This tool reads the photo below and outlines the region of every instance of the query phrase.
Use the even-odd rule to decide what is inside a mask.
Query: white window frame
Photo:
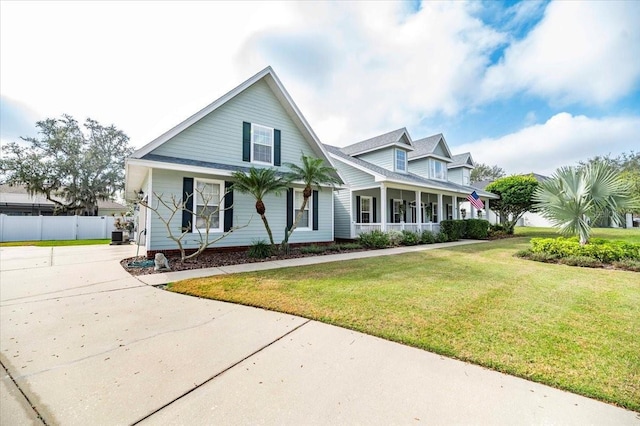
[[[220,196],[218,213],[219,217],[218,220],[219,226],[216,228],[210,228],[209,233],[223,232],[224,222],[224,218],[223,214],[224,210],[224,196],[225,186],[224,181],[200,178],[194,178],[193,203],[193,209],[194,213],[192,216],[192,232],[198,232],[197,221],[198,202],[201,194],[197,190],[199,181],[206,184],[213,184],[219,186],[219,196]],[[200,229],[201,232],[206,231],[206,229]],[[207,205],[211,207],[211,204]]]
[[[432,223],[439,223],[438,210],[438,205],[437,203],[433,203],[432,206],[432,214],[431,219]]]
[[[447,180],[447,168],[445,163],[441,161],[433,159],[430,159],[430,165],[429,170],[430,178],[443,181]],[[439,164],[441,168],[441,176],[438,176],[436,170],[436,164]]]
[[[373,220],[373,208],[372,204],[373,200],[373,197],[369,196],[361,196],[360,199],[360,216],[358,219],[360,224],[361,223],[374,223]],[[365,211],[363,208],[363,204],[364,200],[368,200],[369,204],[369,209]],[[368,213],[369,215],[369,222],[364,222],[363,219],[363,213]]]
[[[312,203],[314,202],[312,194],[309,198],[305,209],[308,213],[307,215],[308,219],[307,226],[302,226],[298,225],[294,231],[294,232],[298,230],[304,231],[308,231],[312,230],[313,219],[312,216]],[[303,189],[294,189],[293,200],[293,215],[294,221],[297,216],[300,204],[296,204],[296,194],[300,194],[301,197],[303,197]]]
[[[251,123],[251,162],[253,163],[274,166],[274,156],[275,152],[274,145],[274,129],[270,127],[261,125],[255,123]],[[256,144],[263,146],[269,146],[271,150],[271,161],[267,162],[256,160],[255,157],[254,148]],[[260,129],[269,131],[271,136],[271,143],[272,144],[268,145],[254,141],[255,130]]]
[[[394,170],[398,172],[405,173],[407,173],[407,152],[401,149],[397,148],[394,151]],[[400,158],[398,156],[401,152],[404,156],[403,164],[403,168],[398,168],[398,166]]]

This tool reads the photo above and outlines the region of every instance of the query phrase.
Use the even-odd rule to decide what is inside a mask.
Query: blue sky
[[[0,137],[3,143],[33,134],[35,120],[68,113],[80,120],[89,117],[125,130],[134,145],[140,147],[270,64],[322,141],[342,146],[405,126],[415,139],[442,132],[454,153],[470,151],[476,161],[502,166],[508,173],[536,172],[550,175],[557,167],[598,155],[640,149],[640,1],[516,2],[512,1],[462,2],[235,2],[5,2],[0,2]]]

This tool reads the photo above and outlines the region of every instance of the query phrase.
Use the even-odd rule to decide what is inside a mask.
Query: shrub
[[[406,231],[402,231],[402,239],[401,244],[407,246],[416,245],[420,243],[421,237],[420,235],[414,232],[409,231],[405,230]]]
[[[362,247],[375,249],[379,249],[389,247],[390,243],[388,234],[377,230],[369,232],[361,233],[358,238],[359,243]]]
[[[400,231],[392,230],[387,233],[388,234],[389,242],[390,245],[395,247],[400,245],[403,239],[403,233]]]
[[[358,243],[354,243],[345,243],[337,244],[339,251],[344,250],[357,250],[362,248],[362,246]]]
[[[530,256],[534,253],[530,250],[532,249],[524,249],[517,251],[515,254],[516,257],[525,258],[530,258]]]
[[[328,250],[328,247],[315,245],[308,245],[310,246],[305,246],[300,249],[300,252],[304,254],[319,254],[323,253]]]
[[[586,256],[569,256],[567,257],[563,257],[557,260],[559,263],[571,266],[590,267],[594,268],[603,266],[601,262],[596,259]]]
[[[432,244],[436,242],[436,237],[433,232],[426,230],[422,232],[421,237],[421,243],[424,244]]]
[[[258,258],[263,259],[271,256],[272,252],[272,246],[263,240],[259,240],[253,242],[249,248],[247,253],[248,257],[253,258]]]
[[[487,220],[479,219],[470,219],[465,221],[466,223],[464,238],[475,239],[487,239],[489,230],[489,223]]]
[[[590,243],[585,245],[580,245],[576,237],[568,238],[558,237],[560,238],[531,238],[531,250],[536,253],[541,253],[554,254],[561,258],[573,256],[586,257],[597,260],[604,263],[609,263],[626,259],[635,260],[640,260],[640,244],[629,243],[622,241],[609,241],[601,239],[592,239]]]
[[[613,266],[620,269],[636,272],[640,272],[640,260],[623,259],[625,260],[617,261],[613,262]]]
[[[446,233],[442,231],[435,235],[435,242],[440,243],[444,243],[450,241],[450,240],[447,234]]]
[[[447,241],[457,241],[465,235],[466,223],[468,221],[462,220],[444,220],[440,222],[440,230],[447,235],[448,239]]]
[[[490,231],[499,232],[503,232],[505,231],[505,227],[501,224],[490,224],[489,229]]]

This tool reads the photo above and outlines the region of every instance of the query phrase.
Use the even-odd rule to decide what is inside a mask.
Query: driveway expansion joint
[[[131,426],[134,426],[148,419],[157,413],[203,386],[220,376],[234,368],[240,364],[258,354],[284,338],[290,335],[312,321],[311,319],[307,319],[302,323],[279,337],[264,345],[248,355],[215,374],[201,383],[196,385],[192,388],[156,409],[138,420],[131,423]]]
[[[46,426],[48,424],[31,401],[17,382],[6,367],[0,359],[0,365],[4,374],[11,380],[16,387],[20,393],[25,399],[40,421]]]

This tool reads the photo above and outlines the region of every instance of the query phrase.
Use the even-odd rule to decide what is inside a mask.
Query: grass
[[[109,239],[94,239],[90,240],[56,240],[34,241],[1,242],[0,247],[32,246],[46,247],[61,246],[91,245],[108,244],[112,241]]]
[[[553,232],[529,228],[517,230],[521,237],[473,245],[392,256],[315,265],[182,281],[169,285],[172,291],[249,305],[293,314],[352,329],[462,360],[640,411],[640,275],[634,272],[579,268],[528,261],[512,256],[516,251],[527,247],[529,238]],[[595,230],[593,236],[640,241],[640,230],[608,230]]]

